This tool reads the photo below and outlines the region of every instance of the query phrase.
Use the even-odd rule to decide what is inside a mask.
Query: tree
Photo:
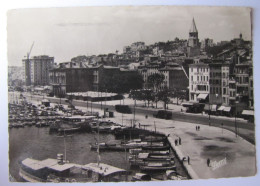
[[[157,97],[158,95],[158,100],[160,100],[164,102],[164,108],[166,111],[167,105],[168,103],[169,105],[170,99],[169,98],[171,94],[172,93],[168,90],[170,89],[165,88],[165,89],[159,92],[158,91]]]
[[[162,84],[165,78],[166,77],[162,74],[156,73],[155,74],[149,75],[148,78],[148,83],[152,88],[153,86],[153,90],[157,93],[161,84]]]
[[[146,105],[146,100],[148,104],[148,106],[149,108],[150,102],[151,101],[155,100],[154,99],[154,95],[152,90],[148,89],[143,89],[141,90],[133,90],[131,91],[129,96],[135,100],[141,100],[145,102],[145,107]]]
[[[173,92],[172,96],[177,99],[177,106],[179,103],[178,101],[181,100],[183,101],[186,97],[187,91],[187,90],[178,89],[174,89]]]

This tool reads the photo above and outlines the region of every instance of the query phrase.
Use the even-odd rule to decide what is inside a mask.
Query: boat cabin
[[[94,182],[112,182],[127,181],[127,171],[123,169],[118,168],[107,164],[101,163],[90,163],[88,164],[87,164],[82,167],[86,172],[87,177],[92,179],[91,180]]]
[[[49,158],[41,161],[32,159],[31,158],[27,158],[21,162],[21,166],[19,174],[25,181],[34,182],[83,182],[83,181],[87,182],[89,180],[82,174],[81,165],[76,164],[63,162],[63,159],[53,159]]]

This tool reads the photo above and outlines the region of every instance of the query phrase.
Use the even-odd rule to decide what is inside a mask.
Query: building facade
[[[37,86],[42,86],[49,85],[49,70],[53,68],[54,62],[54,57],[51,57],[44,55],[40,56],[34,56],[33,58],[29,59],[24,59],[22,60],[23,66],[23,79],[27,87],[28,86],[32,85]]]
[[[200,63],[196,64],[193,64],[189,65],[189,98],[190,102],[206,102],[206,101],[208,98],[209,93],[210,89],[209,79],[210,73],[210,69],[208,64]]]
[[[210,78],[209,82],[210,86],[209,103],[211,104],[215,104],[219,105],[228,106],[229,104],[229,97],[230,93],[229,88],[229,64],[223,63],[212,63],[209,65],[210,69]]]

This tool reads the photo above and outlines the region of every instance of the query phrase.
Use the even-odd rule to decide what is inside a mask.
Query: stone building
[[[198,36],[198,31],[195,23],[194,18],[193,18],[191,27],[189,31],[189,36],[188,40],[187,53],[188,57],[192,57],[197,56],[200,54],[200,46]]]

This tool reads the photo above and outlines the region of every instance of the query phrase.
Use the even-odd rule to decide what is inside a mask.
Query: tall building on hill
[[[194,18],[193,18],[190,30],[189,29],[189,34],[187,50],[188,57],[192,57],[197,56],[200,54],[200,47],[198,36],[198,32],[195,22]]]

